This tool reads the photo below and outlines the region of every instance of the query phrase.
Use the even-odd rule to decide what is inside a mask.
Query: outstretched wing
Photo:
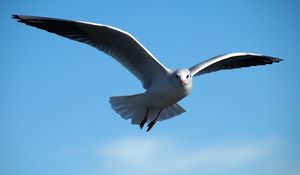
[[[85,22],[68,20],[33,16],[13,15],[13,19],[18,19],[18,22],[24,23],[28,25],[54,33],[67,38],[88,44],[109,55],[114,58],[124,66],[138,78],[142,83],[145,89],[149,88],[154,78],[163,74],[167,74],[168,69],[161,64],[149,51],[130,34],[117,28],[105,25]]]
[[[205,61],[194,66],[190,68],[190,71],[193,76],[201,75],[207,73],[213,72],[221,70],[232,69],[237,68],[254,66],[270,64],[275,63],[273,62],[278,62],[282,61],[282,59],[273,57],[256,54],[250,53],[236,52],[238,53],[234,53],[221,55]]]

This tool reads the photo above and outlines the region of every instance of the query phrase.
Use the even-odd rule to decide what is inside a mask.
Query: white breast
[[[157,81],[153,82],[153,85],[147,90],[146,95],[148,99],[148,103],[150,108],[164,108],[176,103],[189,94],[192,88],[192,86],[190,86],[184,87],[179,84],[177,85],[176,83],[172,82],[172,79],[168,79],[171,77],[167,77],[163,79],[158,79]]]

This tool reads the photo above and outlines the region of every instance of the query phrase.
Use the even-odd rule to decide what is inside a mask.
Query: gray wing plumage
[[[271,64],[275,62],[279,62],[283,60],[282,59],[273,57],[256,54],[250,53],[237,52],[237,53],[226,54],[215,57],[198,64],[190,68],[191,74],[194,76],[200,75],[221,70],[224,70],[237,68],[255,66],[262,65]]]
[[[153,80],[156,76],[160,76],[163,74],[167,74],[168,69],[161,64],[149,51],[130,34],[117,28],[105,25],[78,21],[33,16],[13,15],[13,19],[18,19],[18,22],[24,23],[28,25],[54,33],[67,38],[88,44],[109,55],[114,58],[124,66],[138,78],[142,83],[145,89],[149,88]]]

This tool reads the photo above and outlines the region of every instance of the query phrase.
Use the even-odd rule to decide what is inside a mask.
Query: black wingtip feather
[[[13,14],[12,17],[12,19],[17,19],[18,21],[18,22],[22,19],[18,16],[20,15],[17,15]]]
[[[270,62],[266,64],[278,63],[282,61],[283,61],[283,59],[275,57],[268,56],[264,56],[266,59],[263,61],[268,61]]]
[[[17,15],[13,14],[12,17],[14,19],[19,19],[21,18]]]
[[[269,58],[269,59],[271,63],[270,64],[274,63],[278,63],[284,60],[280,58],[270,57]]]
[[[272,61],[278,63],[285,60],[282,60],[284,59],[279,58],[273,58]]]
[[[25,20],[20,17],[20,15],[17,15],[13,14],[12,17],[12,19],[17,19],[18,22],[25,23]]]

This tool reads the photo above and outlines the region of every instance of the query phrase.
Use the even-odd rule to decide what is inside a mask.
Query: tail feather
[[[118,113],[122,118],[127,120],[130,119],[132,124],[140,124],[144,118],[147,111],[147,105],[145,99],[144,94],[137,94],[135,95],[110,97],[109,101],[111,105],[112,109],[114,109],[116,113]],[[158,119],[158,121],[162,121],[176,116],[186,111],[181,106],[177,104],[177,103],[163,109]],[[147,121],[146,123],[153,121],[156,117],[160,109],[158,108],[151,108],[148,114]]]
[[[146,109],[144,110],[138,110],[133,113],[132,116],[131,124],[135,124],[139,125],[141,123],[145,116]]]
[[[180,115],[180,114],[185,112],[184,108],[183,108],[178,104],[176,103],[172,105],[166,108],[165,107],[161,114],[159,118],[158,117],[158,121],[162,121],[168,119],[169,119],[178,115]]]
[[[145,105],[143,105],[143,94],[136,94],[134,95],[124,96],[120,96],[110,97],[110,102],[112,109],[114,109],[122,118],[127,120],[128,119],[132,118],[133,119],[141,116],[138,116],[138,113],[142,113],[142,111],[145,111]]]

